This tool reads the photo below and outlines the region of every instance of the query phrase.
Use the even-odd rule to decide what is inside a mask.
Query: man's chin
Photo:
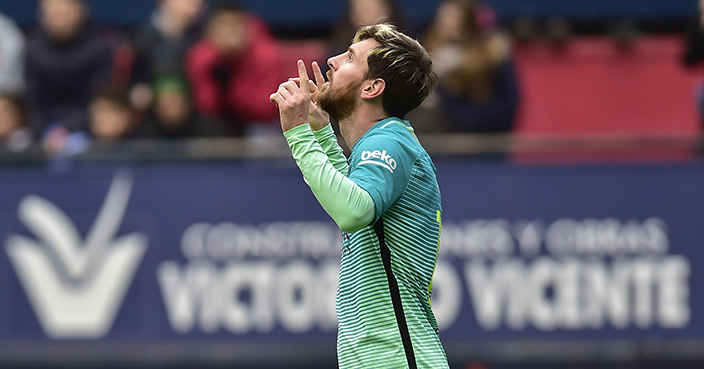
[[[323,109],[334,121],[339,122],[349,117],[352,111],[349,107],[337,105],[328,105],[330,106],[321,105],[321,109]]]
[[[321,89],[317,95],[316,99],[316,103],[335,120],[338,122],[345,119],[350,116],[355,106],[354,96],[359,86],[351,86],[343,91],[333,91],[328,82]]]

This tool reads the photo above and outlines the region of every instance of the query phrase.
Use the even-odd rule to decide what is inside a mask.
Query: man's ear
[[[377,78],[373,80],[369,80],[364,83],[363,88],[360,96],[364,99],[373,99],[381,96],[384,91],[386,86],[384,80],[380,78]]]

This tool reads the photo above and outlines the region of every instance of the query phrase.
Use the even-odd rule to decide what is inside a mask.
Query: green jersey
[[[429,156],[417,140],[409,123],[397,118],[388,118],[376,124],[356,142],[346,164],[331,129],[323,133],[315,133],[318,143],[314,140],[309,127],[297,127],[284,133],[306,180],[323,206],[334,219],[344,217],[342,209],[373,208],[373,220],[356,227],[353,233],[343,232],[341,263],[336,300],[338,323],[338,361],[340,369],[357,368],[449,368],[438,334],[438,328],[430,303],[432,278],[437,260],[440,233],[441,203],[435,168]],[[339,200],[344,197],[359,201]]]
[[[375,223],[352,234],[343,235],[342,257],[336,305],[338,318],[338,359],[340,368],[405,368],[414,364],[420,368],[443,368],[449,366],[438,335],[438,327],[430,304],[431,282],[437,259],[440,231],[441,202],[435,168],[429,156],[419,143],[408,122],[395,118],[390,118],[377,123],[355,145],[349,159],[348,177],[371,195],[375,205]]]

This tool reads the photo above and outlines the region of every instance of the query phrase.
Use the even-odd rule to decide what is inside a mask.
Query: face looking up
[[[367,39],[350,46],[347,52],[341,54],[328,59],[328,64],[331,70],[327,73],[329,82],[322,86],[317,98],[317,102],[323,110],[327,111],[332,117],[338,121],[343,120],[351,114],[360,97],[360,88],[365,80],[368,70],[367,57],[372,49],[379,45],[374,39]]]

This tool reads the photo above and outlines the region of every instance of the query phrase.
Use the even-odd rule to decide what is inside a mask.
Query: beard
[[[333,89],[331,84],[324,85],[319,92],[316,98],[316,103],[334,119],[338,122],[350,117],[356,105],[356,97],[358,89],[362,84],[361,80],[359,83],[351,84],[339,91]]]

